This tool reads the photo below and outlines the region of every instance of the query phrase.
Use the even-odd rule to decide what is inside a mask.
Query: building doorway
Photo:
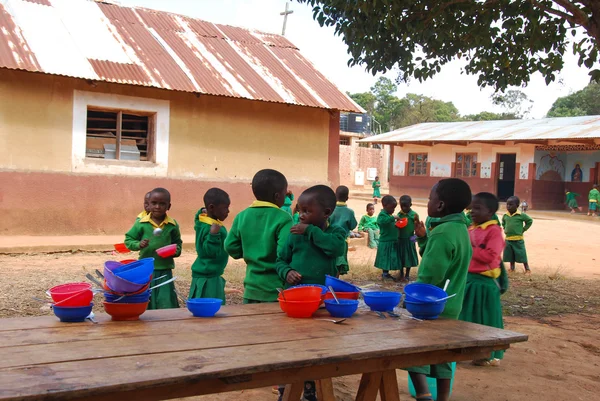
[[[514,195],[516,174],[516,154],[498,154],[497,165],[498,165],[497,172],[497,196],[500,201],[506,201],[509,197]]]

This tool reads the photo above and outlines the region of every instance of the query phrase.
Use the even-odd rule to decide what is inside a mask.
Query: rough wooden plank
[[[336,401],[334,393],[334,389],[333,384],[331,378],[324,378],[326,379],[316,380],[317,399],[323,401]]]
[[[396,374],[396,370],[387,370],[382,373],[382,377],[380,391],[380,395],[381,401],[400,401],[399,392]]]
[[[359,387],[356,398],[356,401],[375,401],[381,384],[382,372],[374,372],[372,373],[365,373],[362,375]]]
[[[297,382],[295,383],[289,384],[285,386],[285,389],[284,394],[282,398],[282,401],[298,401],[302,395],[303,393],[304,382]]]

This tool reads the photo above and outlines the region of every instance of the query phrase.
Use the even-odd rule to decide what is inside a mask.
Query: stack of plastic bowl
[[[151,293],[149,289],[154,267],[154,258],[146,258],[125,264],[121,262],[111,261],[105,262],[104,274],[105,278],[104,287],[105,291],[104,294],[105,298],[104,307],[107,314],[111,315],[112,320],[138,320],[140,315],[146,311]]]
[[[324,300],[325,300],[327,295],[329,292],[328,288],[326,286],[318,284],[301,284],[294,286],[288,288],[293,288],[312,287],[320,288],[321,290],[321,304],[322,306]]]
[[[358,300],[360,293],[360,289],[356,286],[343,280],[327,275],[326,274],[326,279],[325,284],[327,288],[332,287],[335,292],[338,299],[343,299]],[[325,300],[334,299],[333,295],[330,291],[325,294]]]
[[[310,318],[318,309],[322,301],[322,288],[311,286],[304,286],[302,287],[285,289],[282,294],[279,295],[278,299],[280,307],[285,314],[289,317],[298,318]]]
[[[438,287],[430,284],[418,283],[412,283],[404,287],[405,297],[405,305],[407,310],[416,318],[426,320],[433,320],[438,318],[445,308],[446,300],[436,301],[447,296],[446,292]]]
[[[93,295],[91,284],[85,283],[67,283],[50,288],[48,291],[53,301],[52,309],[61,322],[80,322],[84,321],[86,317],[90,315],[93,305],[92,301]]]

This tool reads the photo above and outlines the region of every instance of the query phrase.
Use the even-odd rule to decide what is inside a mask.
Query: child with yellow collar
[[[189,298],[220,298],[225,305],[225,280],[222,276],[228,261],[228,255],[224,248],[224,243],[228,233],[222,222],[229,216],[230,196],[224,191],[218,188],[210,188],[204,196],[204,201],[206,213],[201,209],[196,213],[194,226],[195,232],[195,242],[197,257],[192,266],[192,280],[189,294]]]
[[[357,223],[354,211],[347,206],[347,202],[349,198],[349,188],[345,186],[338,186],[335,193],[337,201],[335,209],[329,218],[330,224],[340,226],[345,230],[346,239],[357,226]],[[344,247],[344,253],[337,259],[336,264],[338,275],[343,275],[348,273],[349,269],[349,265],[347,256],[348,250],[348,241],[347,238]]]
[[[510,263],[510,271],[514,273],[516,263],[523,263],[526,275],[531,272],[528,262],[527,254],[524,241],[524,233],[532,226],[533,222],[532,218],[525,214],[518,211],[520,202],[519,198],[515,196],[511,196],[506,202],[507,214],[503,215],[502,224],[506,237],[506,245],[503,256],[503,260]]]

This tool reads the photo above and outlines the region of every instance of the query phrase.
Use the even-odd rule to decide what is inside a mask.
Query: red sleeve
[[[504,240],[502,236],[502,231],[500,227],[496,225],[490,226],[486,229],[486,233],[483,243],[486,248],[473,247],[473,254],[472,259],[477,262],[477,266],[473,266],[468,270],[474,273],[478,273],[500,267],[494,262],[499,262],[502,251],[504,247]]]

